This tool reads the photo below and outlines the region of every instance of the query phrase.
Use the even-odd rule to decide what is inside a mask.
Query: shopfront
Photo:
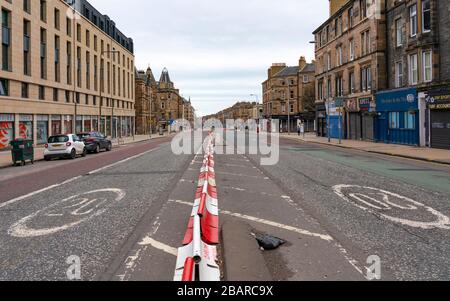
[[[337,97],[337,99],[327,102],[326,108],[327,112],[327,122],[329,121],[328,129],[330,133],[329,134],[330,138],[339,139],[346,139],[347,135],[347,130],[345,124],[345,120],[344,103],[343,99]]]
[[[405,89],[399,89],[380,92],[376,94],[377,119],[376,124],[376,140],[379,142],[409,145],[419,145],[419,116],[417,90],[416,88],[407,88]]]
[[[375,115],[376,117],[374,106],[373,97],[365,97],[363,98],[359,98],[358,101],[359,108],[361,121],[361,139],[367,141],[375,141],[374,133],[375,135]]]
[[[64,115],[64,134],[69,134],[73,133],[73,119],[72,115]]]
[[[93,131],[92,126],[92,121],[91,116],[83,116],[83,130],[81,130],[85,132],[89,132]]]
[[[21,115],[23,114],[19,115],[19,133],[18,138],[24,139],[33,140],[33,115]]]
[[[327,123],[326,108],[324,104],[319,104],[321,105],[316,105],[316,126],[317,136],[320,137],[326,137],[327,135]]]
[[[14,114],[0,114],[0,150],[2,150],[6,149],[10,147],[10,143],[14,138]]]
[[[362,140],[361,119],[360,114],[358,108],[358,101],[356,98],[346,99],[346,104],[345,108],[346,108],[348,124],[347,129],[348,127],[347,134],[348,138],[352,140]]]
[[[427,101],[429,113],[430,126],[429,127],[430,143],[432,148],[450,149],[450,87],[442,87],[440,88],[431,89],[427,94]]]
[[[49,119],[48,115],[38,115],[36,116],[37,122],[36,120],[37,132],[37,139],[36,144],[41,145],[47,143],[48,139]]]
[[[61,135],[62,133],[62,124],[61,115],[52,115],[51,118],[51,123],[52,135]]]
[[[75,132],[77,133],[81,133],[83,130],[83,116],[76,115],[78,116],[76,116],[75,127]]]

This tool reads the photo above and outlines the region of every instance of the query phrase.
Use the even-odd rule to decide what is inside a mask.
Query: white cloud
[[[185,97],[191,96],[193,103],[200,115],[213,113],[247,97],[252,93],[258,93],[261,100],[261,84],[266,76],[267,68],[274,62],[285,62],[292,65],[296,64],[300,55],[305,55],[309,61],[313,58],[312,31],[327,19],[328,13],[328,0],[229,0],[225,1],[213,0],[166,0],[162,1],[148,0],[89,0],[99,11],[110,16],[124,34],[133,38],[135,44],[136,66],[143,70],[150,64],[158,80],[163,66],[168,68],[172,79]]]

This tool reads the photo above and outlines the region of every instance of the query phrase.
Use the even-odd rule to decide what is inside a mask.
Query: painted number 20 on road
[[[346,201],[363,210],[371,212],[387,220],[404,225],[417,228],[428,229],[433,229],[437,228],[444,229],[450,229],[450,219],[440,212],[419,202],[404,196],[377,188],[354,185],[337,185],[332,188],[336,194]]]

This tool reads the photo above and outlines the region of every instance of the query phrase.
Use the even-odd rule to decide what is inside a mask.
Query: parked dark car
[[[102,134],[98,132],[87,132],[89,133],[84,133],[76,134],[84,141],[87,151],[91,153],[98,153],[102,150],[111,151],[112,149],[112,142],[107,137]]]

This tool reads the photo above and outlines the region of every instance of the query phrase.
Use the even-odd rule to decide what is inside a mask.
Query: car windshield
[[[69,141],[69,137],[64,135],[65,136],[53,136],[48,139],[48,143],[62,143],[67,142]]]

